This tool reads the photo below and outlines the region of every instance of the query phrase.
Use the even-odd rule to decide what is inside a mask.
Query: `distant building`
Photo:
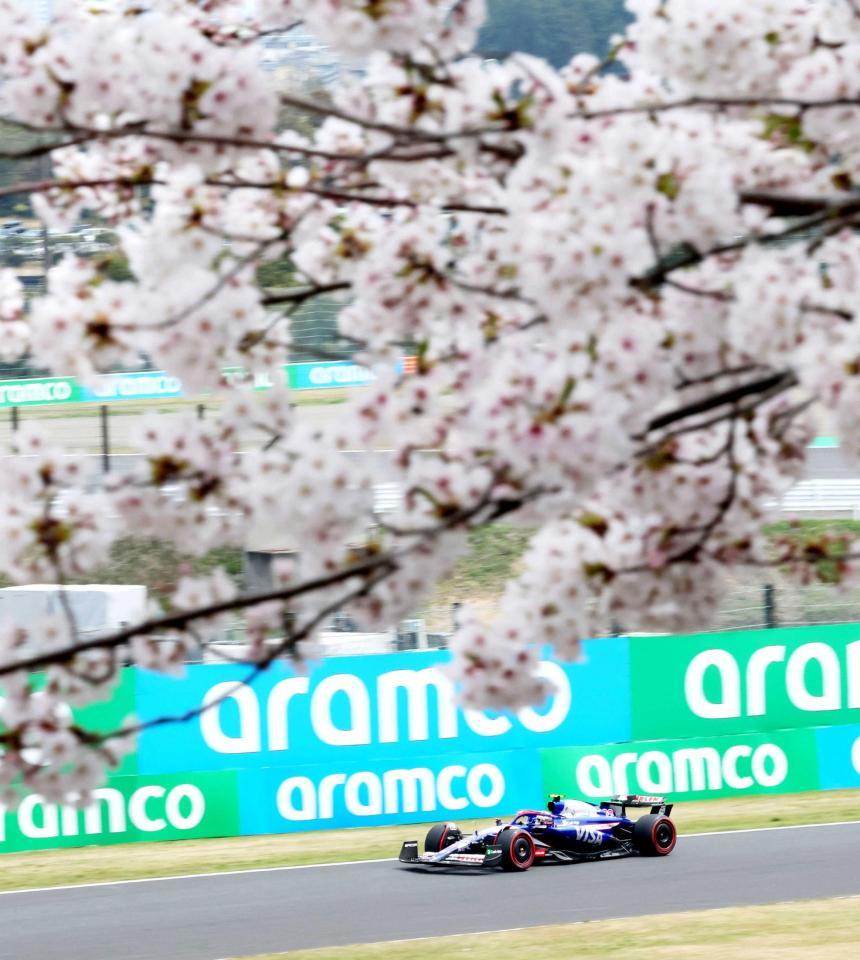
[[[264,48],[263,63],[266,68],[273,71],[287,71],[291,74],[297,76],[303,84],[327,86],[333,85],[343,76],[360,72],[361,71],[344,63],[332,49],[305,31],[295,29],[288,32],[265,37],[261,42]]]

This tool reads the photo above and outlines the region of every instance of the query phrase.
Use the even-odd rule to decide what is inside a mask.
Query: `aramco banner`
[[[27,796],[17,809],[0,818],[0,851],[7,852],[145,841],[233,836],[240,833],[235,772],[199,773],[158,777],[112,776],[103,787],[93,791],[91,803],[82,809],[75,805],[49,803],[37,795]]]
[[[127,668],[111,702],[80,710],[80,721],[100,731],[118,728],[133,711],[145,722],[205,708],[193,721],[145,729],[123,766],[82,810],[32,797],[0,818],[0,851],[177,838],[260,834],[452,819],[483,819],[542,804],[548,791],[597,800],[618,792],[664,793],[676,801],[860,786],[860,624],[656,638],[616,638],[586,642],[583,662],[565,665],[547,655],[539,667],[555,691],[544,705],[512,714],[460,709],[445,669],[447,652],[433,651],[328,659],[306,676],[278,663],[244,686],[250,668],[231,665],[193,665],[179,679]]]
[[[538,751],[540,747],[628,739],[631,728],[626,664],[627,640],[615,639],[587,643],[587,663],[570,665],[544,660],[540,669],[556,691],[541,709],[524,709],[513,715],[463,710],[456,705],[454,688],[444,669],[447,653],[431,652],[330,659],[305,677],[280,663],[247,687],[240,683],[248,668],[203,665],[190,668],[184,681],[144,672],[137,677],[138,709],[144,722],[162,716],[166,705],[178,714],[210,703],[196,723],[151,728],[141,735],[137,758],[138,772],[149,776],[189,771],[239,770],[239,804],[242,832],[251,833],[417,821],[456,815],[474,817],[536,803],[543,792]]]
[[[702,736],[860,722],[860,623],[646,639],[632,638],[628,647],[634,740]]]
[[[171,399],[187,396],[181,380],[163,371],[144,371],[101,375],[90,385],[81,384],[73,377],[58,377],[11,380],[0,380],[0,408],[66,404],[86,402],[109,403],[117,401]],[[317,361],[285,364],[274,374],[260,373],[254,377],[254,389],[264,390],[287,384],[292,390],[312,390],[364,386],[375,380],[373,371],[348,361]],[[398,374],[415,372],[415,357],[406,357],[396,361],[395,370]],[[243,374],[240,368],[228,368],[223,371],[227,379],[241,379]]]

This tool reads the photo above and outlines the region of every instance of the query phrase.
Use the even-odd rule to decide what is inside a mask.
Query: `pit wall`
[[[676,802],[721,797],[860,787],[860,628],[860,624],[656,638],[616,638],[586,642],[584,662],[568,665],[546,658],[541,667],[557,692],[540,710],[526,709],[514,715],[459,710],[444,668],[448,653],[438,651],[330,659],[305,677],[278,663],[246,687],[237,685],[250,668],[225,665],[193,665],[181,679],[126,669],[112,702],[80,711],[80,720],[101,731],[116,728],[135,710],[144,722],[219,702],[193,721],[150,728],[141,734],[135,751],[83,812],[30,797],[0,823],[0,852],[148,840],[263,834],[448,819],[482,819],[541,804],[549,791],[592,800],[627,791],[666,794]]]

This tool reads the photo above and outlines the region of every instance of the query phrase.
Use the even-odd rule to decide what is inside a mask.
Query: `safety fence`
[[[5,813],[0,850],[9,851],[147,840],[261,834],[458,818],[484,818],[539,804],[547,791],[594,799],[625,791],[667,794],[675,801],[860,786],[860,624],[658,638],[622,637],[586,642],[584,662],[565,665],[547,657],[540,668],[556,691],[543,707],[513,714],[464,710],[456,706],[445,650],[329,659],[308,675],[297,674],[284,662],[272,666],[247,687],[240,683],[250,668],[233,665],[192,665],[182,679],[128,669],[111,702],[81,710],[79,720],[104,731],[119,726],[133,707],[144,722],[212,705],[191,722],[146,728],[121,768],[82,810],[30,797],[15,811]]]
[[[139,450],[139,415],[157,410],[163,416],[178,415],[185,410],[196,410],[197,418],[204,419],[218,409],[217,398],[204,394],[188,394],[180,379],[165,372],[149,370],[106,374],[84,384],[71,377],[48,377],[21,379],[0,379],[0,442],[8,442],[22,424],[36,417],[53,442],[70,452],[100,457],[98,469],[106,473],[116,468],[117,458]],[[342,393],[332,395],[331,391],[365,386],[374,381],[376,373],[365,367],[347,360],[296,362],[285,364],[276,372],[258,374],[248,383],[254,390],[261,391],[284,385],[297,394],[311,395],[311,404],[325,404],[342,400]],[[403,357],[393,365],[397,373],[409,373],[414,369],[415,357]],[[226,368],[223,372],[227,380],[244,381],[245,375],[239,368]],[[253,430],[243,433],[243,442],[262,442],[263,434]],[[312,406],[304,415],[328,408]]]

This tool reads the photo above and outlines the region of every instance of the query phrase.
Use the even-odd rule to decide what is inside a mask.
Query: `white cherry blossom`
[[[491,624],[465,613],[450,647],[464,705],[518,708],[548,696],[536,668],[544,647],[575,660],[584,641],[627,621],[655,631],[703,628],[733,570],[779,562],[805,580],[824,574],[791,544],[763,537],[768,505],[800,477],[818,410],[828,410],[848,455],[860,458],[860,342],[856,301],[860,271],[860,15],[849,0],[627,0],[633,20],[607,66],[595,54],[577,55],[561,70],[521,53],[496,63],[468,53],[485,12],[483,0],[151,0],[96,4],[65,0],[45,26],[17,2],[0,0],[0,104],[5,122],[39,134],[53,178],[24,186],[44,223],[68,230],[84,212],[115,230],[130,276],[120,282],[108,262],[67,255],[50,268],[44,293],[26,293],[12,271],[0,272],[0,354],[89,382],[106,370],[149,362],[211,398],[217,415],[148,420],[132,441],[144,456],[138,470],[93,493],[79,463],[29,427],[19,432],[0,480],[0,572],[17,582],[66,582],[95,568],[121,533],[146,531],[193,555],[267,531],[289,555],[273,568],[272,590],[245,597],[223,571],[184,578],[169,601],[87,651],[76,650],[74,618],[0,626],[3,744],[0,789],[85,798],[120,750],[82,735],[67,719],[67,707],[102,697],[123,660],[174,673],[220,633],[231,606],[246,610],[248,659],[260,664],[286,654],[308,668],[328,615],[341,608],[369,629],[383,629],[416,611],[466,548],[471,530],[510,516],[536,532]],[[338,334],[374,376],[322,428],[297,415],[284,378],[296,310],[324,296],[339,305]],[[352,67],[327,98],[282,91],[261,63],[261,34],[302,23]],[[822,536],[820,551],[841,550],[827,577],[856,578],[854,544]],[[374,485],[397,482],[404,496],[393,514],[375,512]],[[289,285],[261,290],[261,267],[290,264]],[[282,108],[301,117],[301,130],[279,129]],[[37,699],[29,669],[44,666],[47,683]],[[385,448],[389,458],[353,455]]]

